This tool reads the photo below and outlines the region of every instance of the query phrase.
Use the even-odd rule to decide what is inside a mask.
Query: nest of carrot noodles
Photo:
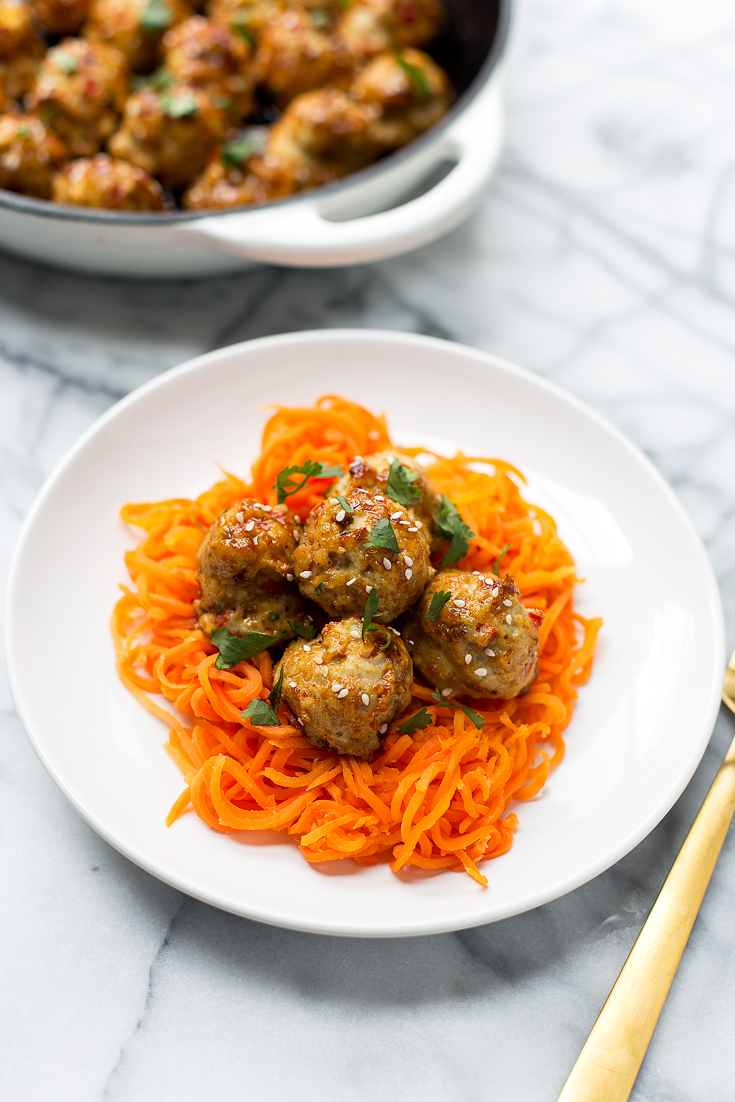
[[[471,702],[485,722],[480,730],[461,710],[435,704],[426,685],[414,681],[410,708],[392,723],[379,751],[370,762],[315,748],[293,723],[285,704],[280,704],[281,727],[256,728],[240,715],[254,697],[266,698],[272,686],[272,659],[267,650],[229,670],[215,670],[216,649],[199,629],[192,605],[199,595],[195,558],[205,532],[218,516],[246,495],[274,504],[276,475],[286,466],[316,460],[346,469],[353,458],[393,446],[384,419],[342,398],[327,395],[310,408],[278,408],[265,426],[261,452],[246,483],[230,473],[197,498],[124,506],[122,519],[144,531],[145,539],[125,556],[133,587],[125,586],[111,619],[120,679],[143,705],[170,727],[166,749],[183,773],[187,785],[166,818],[169,826],[190,807],[207,825],[220,832],[273,829],[293,836],[308,862],[351,858],[360,865],[375,864],[381,854],[390,854],[390,868],[465,869],[481,886],[488,883],[477,864],[508,852],[518,822],[510,803],[534,798],[564,755],[563,733],[571,719],[578,688],[589,678],[600,619],[585,619],[573,610],[575,566],[551,516],[523,500],[523,474],[502,460],[462,455],[447,458],[419,449],[401,449],[435,459],[429,468],[432,484],[455,503],[475,536],[460,569],[488,572],[507,543],[501,567],[513,576],[525,605],[544,610],[538,675],[529,692],[508,701]],[[289,500],[289,507],[304,520],[333,480],[313,480]],[[399,733],[400,721],[427,706],[433,723],[412,735]],[[161,695],[175,706],[175,715],[154,701]]]

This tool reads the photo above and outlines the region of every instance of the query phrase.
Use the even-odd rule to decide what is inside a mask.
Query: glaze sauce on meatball
[[[396,449],[388,449],[363,457],[355,457],[348,470],[348,474],[339,479],[332,487],[333,496],[344,492],[351,484],[389,496],[388,491],[388,482],[392,465],[396,460],[411,473],[419,476],[410,484],[420,493],[412,502],[410,507],[422,523],[422,531],[428,540],[431,537],[440,505],[439,497],[432,486],[426,470],[416,459]]]

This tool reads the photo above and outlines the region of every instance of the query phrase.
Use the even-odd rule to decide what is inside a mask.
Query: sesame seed
[[[409,567],[405,572],[405,578],[408,580],[412,579],[411,578],[413,573],[411,569]]]
[[[464,660],[465,664],[469,665],[470,664],[472,659],[470,654],[468,653],[467,653]]]
[[[236,514],[236,520],[240,523],[242,523],[244,519],[244,516],[242,512],[240,512]],[[254,522],[251,522],[251,526],[252,524]]]
[[[338,699],[344,699],[348,694],[349,690],[347,688],[343,688],[337,695],[338,695]]]
[[[418,531],[418,528],[415,526],[409,526],[407,531],[414,532]]]
[[[265,504],[264,503],[261,507],[263,510],[269,513],[272,511],[272,506]]]
[[[290,681],[289,683],[289,687],[293,688],[297,687],[297,683],[294,681]]]
[[[386,499],[381,495],[377,495],[377,493],[373,498],[377,501],[382,502]]]
[[[342,546],[338,546],[338,553],[343,554],[347,553],[346,552],[346,548]]]
[[[360,456],[361,455],[356,455],[354,458],[353,463],[364,463],[364,457]]]
[[[464,608],[466,604],[465,600],[461,599],[454,599],[453,602],[456,606],[460,608]]]
[[[498,587],[497,587],[493,589],[492,593],[492,597],[496,599],[499,594],[499,590]]]
[[[486,655],[491,657],[495,657],[495,652],[490,648],[486,648],[484,652]]]
[[[247,524],[245,527],[246,532],[247,531],[252,531],[254,527],[254,520],[251,519]],[[239,519],[242,515],[243,514],[239,514]]]
[[[372,591],[373,587],[370,585],[366,585],[366,592],[369,593]]]
[[[478,576],[482,573],[479,571],[472,571],[472,573],[474,576]]]
[[[423,527],[423,522],[417,519],[416,524],[419,529]]]
[[[403,513],[399,510],[391,514],[390,517],[391,520],[397,520],[401,518],[402,514]]]
[[[411,525],[410,521],[402,520],[399,522],[401,526],[404,526],[410,529],[411,529]]]
[[[399,631],[392,626],[389,626],[389,630],[391,630],[396,636],[400,635]]]
[[[256,547],[258,544],[258,536],[254,536],[253,539],[253,543]]]
[[[361,697],[362,702],[365,706],[369,705],[370,699],[368,695],[369,694],[363,693]]]
[[[512,619],[510,614],[507,614],[506,617],[506,622],[509,626],[512,622]]]
[[[383,559],[383,565],[386,570],[390,570],[392,566],[391,562],[387,557]]]
[[[345,519],[346,513],[344,509],[340,509],[335,517],[336,522],[341,523]]]
[[[409,567],[413,567],[413,560],[412,558],[408,556],[404,556],[404,560],[405,564]]]
[[[291,573],[290,573],[286,575],[288,581],[293,581],[294,579],[294,575]]]
[[[333,504],[339,504],[339,502],[337,498],[333,497],[329,499],[329,502]]]
[[[345,686],[338,682],[332,682],[332,690],[336,693],[340,692]]]
[[[512,605],[512,601],[508,599],[504,599],[503,604],[507,607],[511,607]]]
[[[312,576],[312,572],[309,570],[305,570],[300,573],[300,577],[304,579],[308,579]]]
[[[302,649],[307,652],[310,652],[312,648],[311,647],[310,645],[306,644],[305,643]]]
[[[441,695],[444,697],[448,697],[451,693],[451,688],[446,688],[441,691]]]
[[[361,635],[360,631],[356,629],[351,629],[350,632],[350,636],[354,639],[358,639],[362,636]]]
[[[476,669],[475,674],[479,677],[483,677],[487,676],[487,670],[483,667]]]
[[[314,660],[317,665],[322,665],[324,661],[324,659],[322,655],[318,654],[319,655],[316,655]]]
[[[355,583],[357,579],[355,578],[357,577],[353,577],[347,581],[346,584],[348,587]]]
[[[388,723],[385,723],[380,726],[379,730],[381,734],[383,734],[387,731],[388,727]]]
[[[293,530],[293,535],[296,542],[299,542],[300,538],[300,532],[296,529]]]

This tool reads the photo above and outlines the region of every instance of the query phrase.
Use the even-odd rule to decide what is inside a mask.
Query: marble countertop
[[[707,546],[721,584],[730,649],[735,643],[735,150],[733,140],[735,13],[728,0],[518,0],[508,58],[508,140],[501,167],[479,212],[444,240],[402,259],[344,271],[257,270],[238,277],[188,284],[128,284],[53,272],[3,255],[0,260],[0,554],[5,573],[23,516],[53,464],[96,417],[132,388],[193,354],[251,337],[297,329],[348,325],[403,329],[456,339],[519,362],[581,397],[635,440],[672,484]],[[99,839],[64,801],[27,743],[3,677],[0,687],[0,828],[2,969],[0,1095],[9,1102],[284,1101],[535,1102],[555,1099],[653,900],[735,729],[731,717],[720,715],[709,750],[684,795],[657,829],[618,865],[577,891],[523,916],[458,934],[399,941],[339,940],[273,929],[216,911],[152,879]],[[727,1102],[735,1076],[735,839],[731,830],[632,1097],[638,1102]]]

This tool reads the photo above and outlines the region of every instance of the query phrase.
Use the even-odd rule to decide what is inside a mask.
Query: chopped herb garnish
[[[215,668],[219,670],[231,669],[244,660],[250,658],[285,638],[285,632],[275,636],[250,631],[244,636],[236,636],[229,633],[225,627],[220,627],[211,632],[210,641],[217,647],[220,652],[215,662]]]
[[[321,582],[315,589],[315,593],[318,595],[322,595],[325,590],[325,583]]]
[[[499,565],[501,560],[509,549],[511,544],[506,543],[499,554],[494,563],[492,569],[492,573],[499,576]]]
[[[410,506],[423,495],[423,490],[419,487],[412,485],[420,478],[419,474],[402,465],[398,460],[394,459],[391,465],[387,482],[386,492],[391,499],[405,506]]]
[[[174,76],[162,66],[153,72],[149,77],[140,78],[151,87],[158,91],[164,91],[171,87],[175,82]]]
[[[340,467],[331,467],[321,462],[307,460],[300,466],[285,467],[278,475],[275,485],[277,489],[277,500],[280,505],[290,496],[300,490],[310,478],[335,478],[345,473]],[[298,482],[291,476],[304,475],[303,479]]]
[[[392,639],[391,635],[387,628],[373,621],[373,617],[377,611],[379,603],[379,595],[377,589],[373,587],[370,592],[367,599],[364,612],[362,630],[362,640],[365,641],[366,632],[383,631],[386,641],[384,644],[380,646],[380,650],[384,650],[391,646]]]
[[[478,713],[468,706],[451,701],[441,696],[437,688],[432,694],[432,699],[442,706],[453,708],[459,708],[473,723],[477,729],[481,729],[484,725],[484,719]]]
[[[230,25],[233,31],[236,33],[252,47],[256,46],[256,39],[252,31],[248,28],[247,24],[249,19],[247,13],[238,13],[231,21]]]
[[[292,631],[299,637],[308,641],[313,639],[317,636],[318,631],[314,624],[303,624],[295,620],[287,622]]]
[[[349,504],[344,495],[338,494],[337,499],[347,515],[354,515],[354,510]]]
[[[239,167],[258,151],[257,143],[249,139],[243,139],[230,141],[223,146],[220,156],[221,163],[227,167]]]
[[[212,96],[212,102],[215,107],[220,110],[226,111],[231,109],[233,105],[232,97],[217,94]]]
[[[77,58],[71,53],[65,50],[61,50],[57,49],[53,55],[54,62],[62,71],[68,75],[74,74],[78,72],[79,67]]]
[[[425,707],[398,726],[398,729],[402,734],[411,735],[415,734],[417,730],[423,730],[431,724],[433,716]]]
[[[196,112],[199,106],[196,97],[187,89],[181,89],[177,94],[167,91],[160,93],[158,98],[160,107],[166,116],[173,119],[183,118]]]
[[[309,18],[312,25],[315,29],[319,30],[323,29],[331,24],[331,17],[328,12],[320,10],[316,10],[309,13]]]
[[[275,612],[271,612],[269,615],[269,620],[272,621],[279,619],[279,614]]]
[[[437,617],[445,605],[451,598],[451,592],[439,591],[433,595],[430,607],[427,613],[427,617],[430,621],[435,622]]]
[[[469,549],[469,541],[476,535],[465,523],[455,505],[443,494],[437,522],[436,534],[442,538],[450,541],[450,545],[446,552],[441,564],[444,567],[450,566],[466,555]]]
[[[17,131],[17,135],[23,139],[27,139],[32,137],[32,132],[30,128],[25,122],[18,127]]]
[[[399,547],[394,530],[388,518],[384,517],[373,526],[365,542],[365,547],[374,547],[386,549],[395,552],[399,552]]]
[[[284,669],[282,664],[278,680],[269,694],[267,701],[257,698],[253,700],[241,714],[241,718],[250,720],[251,724],[258,726],[281,726],[277,713],[280,702],[283,681]]]
[[[431,93],[429,83],[423,69],[407,61],[400,53],[396,52],[395,56],[398,63],[407,75],[411,83],[418,92],[423,96],[427,96]]]
[[[139,22],[142,29],[149,34],[157,34],[162,32],[170,26],[173,20],[173,13],[166,0],[147,0],[141,13]]]

